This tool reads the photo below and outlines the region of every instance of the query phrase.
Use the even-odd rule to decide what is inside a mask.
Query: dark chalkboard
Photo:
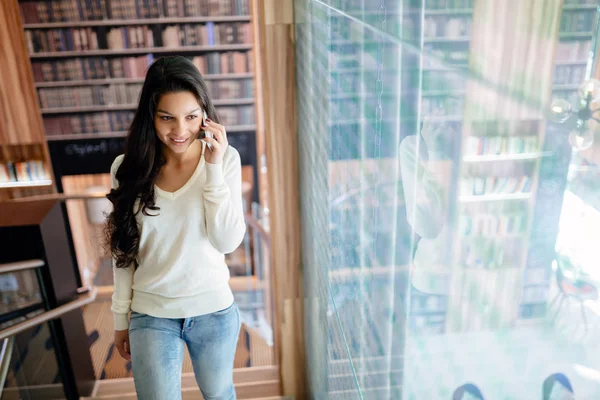
[[[99,138],[97,139],[84,139],[48,142],[53,168],[57,183],[57,189],[62,192],[61,177],[71,175],[96,174],[109,173],[111,164],[117,156],[123,153],[125,138]],[[237,149],[241,157],[242,165],[250,165],[254,167],[255,183],[257,179],[255,133],[247,132],[230,132],[228,138],[231,146]]]

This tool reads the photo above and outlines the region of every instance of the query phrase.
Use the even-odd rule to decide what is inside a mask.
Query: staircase
[[[279,373],[276,367],[268,366],[270,367],[262,367],[240,368],[234,370],[234,381],[238,400],[275,400],[280,399],[293,400],[293,398],[280,396],[281,391],[279,381]],[[134,383],[132,378],[126,378],[122,379],[98,380],[92,396],[87,398],[82,398],[82,400],[97,400],[106,399],[135,400],[136,398]],[[197,386],[193,373],[184,373],[182,376],[182,400],[199,400],[203,399],[202,395]]]

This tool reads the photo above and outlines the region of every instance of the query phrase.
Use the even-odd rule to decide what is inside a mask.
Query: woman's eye
[[[197,118],[197,115],[192,115],[188,116],[189,121],[190,120],[194,120],[193,119]]]
[[[173,118],[169,116],[161,116],[163,117],[159,117],[164,121],[169,121]]]

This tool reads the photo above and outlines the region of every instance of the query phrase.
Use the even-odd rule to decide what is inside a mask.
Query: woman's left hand
[[[211,145],[206,147],[204,152],[205,162],[212,164],[217,164],[222,163],[223,158],[229,144],[228,143],[225,127],[209,119],[206,119],[207,126],[202,126],[201,129],[208,133],[212,134],[212,138],[208,136],[202,139],[205,143]]]

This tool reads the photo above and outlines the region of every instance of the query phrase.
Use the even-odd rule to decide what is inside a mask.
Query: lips
[[[171,142],[177,145],[181,145],[186,143],[189,139],[189,137],[187,138],[182,139],[178,138],[170,138]]]

